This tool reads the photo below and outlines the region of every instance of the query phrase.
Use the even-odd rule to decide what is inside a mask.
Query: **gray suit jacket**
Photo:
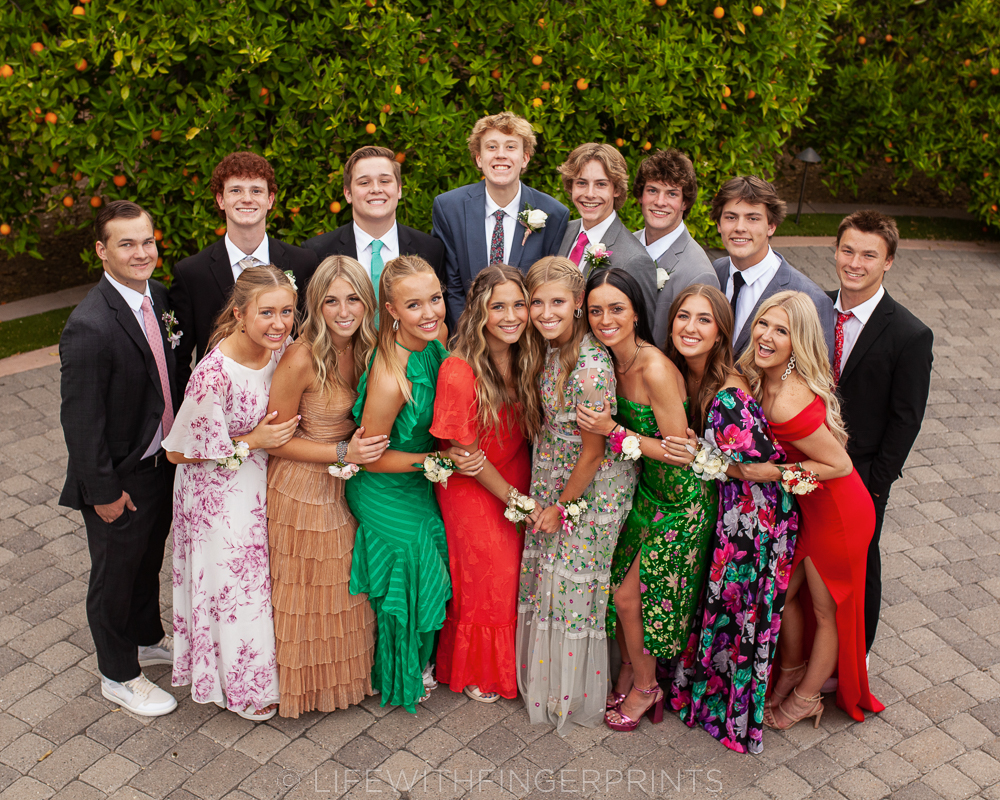
[[[655,262],[656,267],[666,270],[670,277],[663,287],[658,291],[654,315],[651,321],[654,343],[661,349],[665,349],[666,338],[669,334],[669,310],[675,298],[687,287],[694,284],[705,284],[719,289],[719,281],[706,252],[693,238],[685,227],[678,238]],[[641,229],[634,234],[638,241],[642,233]]]
[[[736,360],[751,341],[750,334],[753,318],[764,299],[783,291],[789,290],[802,292],[810,296],[816,306],[831,360],[833,355],[834,341],[835,314],[832,301],[820,287],[788,263],[781,254],[776,252],[780,262],[779,269],[766,288],[735,340],[733,350]],[[720,285],[725,293],[729,279],[730,257],[724,257],[713,263]]]
[[[630,274],[638,282],[646,302],[647,318],[652,326],[656,297],[655,263],[642,246],[617,216],[603,237],[603,243],[610,252],[611,266],[622,269]],[[557,255],[568,257],[575,245],[582,227],[582,219],[569,222]],[[589,270],[585,270],[585,277],[589,277]]]

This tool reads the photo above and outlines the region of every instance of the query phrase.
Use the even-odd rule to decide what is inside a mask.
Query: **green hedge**
[[[463,141],[476,118],[505,108],[525,115],[539,132],[540,146],[525,180],[567,201],[554,167],[580,142],[617,141],[633,169],[649,147],[679,146],[693,157],[706,199],[723,180],[737,173],[773,171],[782,144],[802,121],[818,75],[833,0],[791,3],[780,0],[743,0],[714,13],[717,0],[635,0],[560,2],[456,0],[446,2],[332,0],[97,0],[75,7],[65,0],[0,5],[0,63],[11,66],[14,75],[0,78],[0,133],[5,141],[1,159],[7,178],[0,186],[0,216],[14,231],[0,240],[7,253],[33,249],[38,239],[38,213],[58,209],[64,197],[85,205],[92,198],[132,198],[152,210],[163,233],[164,268],[213,241],[220,223],[206,185],[212,166],[227,152],[245,147],[265,154],[275,166],[280,186],[270,230],[293,243],[350,219],[342,194],[342,164],[347,154],[362,144],[383,144],[405,157],[402,221],[429,230],[431,201],[437,193],[479,178]],[[691,217],[695,234],[706,235],[711,229],[702,204]],[[639,223],[635,203],[626,206],[630,222]]]

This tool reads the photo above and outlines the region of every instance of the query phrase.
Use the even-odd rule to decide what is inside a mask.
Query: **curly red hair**
[[[233,177],[248,178],[263,178],[267,183],[269,194],[275,194],[277,190],[274,170],[268,161],[263,157],[255,153],[245,151],[232,153],[223,158],[215,168],[210,181],[210,189],[214,197],[222,192],[226,181]]]

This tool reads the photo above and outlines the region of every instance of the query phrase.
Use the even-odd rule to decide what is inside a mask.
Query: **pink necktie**
[[[165,405],[162,417],[163,437],[167,436],[173,423],[174,417],[164,349],[161,332],[148,297],[144,297],[141,306],[146,336],[148,342],[157,366]]]
[[[585,231],[581,230],[576,244],[571,252],[569,257],[578,267],[582,258],[585,248],[589,242],[588,236]]]

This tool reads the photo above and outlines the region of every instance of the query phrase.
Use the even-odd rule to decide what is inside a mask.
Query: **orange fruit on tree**
[[[7,79],[13,76],[14,72],[12,67],[8,64],[3,64],[0,68],[0,77]]]
[[[182,176],[187,177],[189,174],[189,172],[187,168],[183,168],[182,171]]]
[[[127,182],[126,176],[122,175],[117,175],[113,177],[113,182],[116,187],[121,188],[125,186]]]
[[[537,97],[532,100],[532,103],[533,107],[540,107],[543,103],[543,101],[539,98]]]
[[[623,139],[618,137],[615,141],[616,146],[619,148],[623,147],[625,143]]]
[[[86,59],[82,59],[76,63],[75,68],[76,70],[81,72],[87,69],[88,63]]]
[[[339,213],[341,210],[341,204],[337,201],[335,201],[330,204],[329,209],[332,213]]]
[[[199,182],[199,178],[197,174],[196,174],[191,177],[191,179],[192,183],[196,184]]]
[[[891,43],[893,40],[893,36],[890,34],[886,34],[885,37],[885,41]]]
[[[725,10],[722,6],[717,6],[713,11],[713,16],[717,19],[722,19],[725,14]]]
[[[374,134],[376,131],[376,126],[372,123],[368,123],[365,128],[366,132],[369,134]]]
[[[586,90],[589,86],[588,82],[582,78],[581,78],[576,81],[576,88],[581,91]]]
[[[668,0],[654,0],[656,6],[661,7],[665,6],[667,1]]]
[[[546,22],[545,18],[539,18],[538,21],[538,26],[544,28],[546,23]]]
[[[756,97],[756,93],[753,89],[748,92],[748,99],[753,99]]]
[[[892,157],[888,156],[887,155],[884,159],[886,163],[891,163],[892,161]]]
[[[996,67],[992,67],[990,71],[991,75],[995,76],[999,74],[1000,74],[1000,68]]]
[[[988,133],[983,133],[982,135],[982,139],[984,142],[987,141],[988,137]]]
[[[963,63],[965,67],[969,67],[972,63],[971,59],[965,59]]]
[[[395,153],[394,159],[397,163],[401,164],[405,162],[406,157],[406,153],[402,151]]]
[[[51,164],[49,169],[52,174],[58,174],[61,165],[57,162],[53,162],[55,163]]]
[[[978,84],[976,80],[974,79],[973,79],[969,81],[969,87],[974,89],[975,88],[976,88]]]
[[[533,65],[538,66],[542,64],[543,60],[542,55],[536,55],[532,57],[531,62]]]
[[[35,42],[30,45],[31,51],[35,53],[39,53],[45,49],[44,45],[39,42]]]
[[[397,84],[394,88],[394,93],[398,95],[401,94],[402,90],[401,86]]]
[[[290,211],[294,216],[294,214],[298,214],[300,211],[300,207],[292,207],[291,209],[290,207]]]
[[[391,107],[389,104],[385,104],[382,108],[382,112],[387,114],[391,112]]]
[[[260,97],[265,97],[268,95],[269,91],[266,87],[261,87],[259,94]]]
[[[459,42],[457,41],[453,41],[452,43],[454,48],[457,49],[458,49],[459,45]]]
[[[46,113],[44,118],[47,123],[51,124],[55,124],[58,120],[58,116],[53,112]]]
[[[755,16],[762,16],[764,12],[763,8],[759,5],[752,7],[752,14]]]
[[[859,45],[865,45],[867,41],[866,37],[864,36],[859,36],[857,40]]]
[[[71,208],[74,204],[74,200],[71,196],[67,196],[63,198],[62,203],[66,208]]]
[[[80,16],[85,15],[85,9],[81,6],[76,6],[71,10],[72,15]]]
[[[163,259],[162,257],[158,257],[155,267],[158,268],[162,268],[163,264]]]
[[[422,65],[428,63],[429,59],[427,56],[420,56],[418,59],[418,63]]]
[[[720,106],[721,110],[725,111],[727,110],[727,106],[726,103],[720,103]]]
[[[998,211],[998,206],[995,204],[994,203],[991,207],[991,211],[995,213]]]
[[[495,69],[491,71],[491,75],[494,79],[498,79],[500,78],[502,73],[499,69]]]
[[[652,146],[651,142],[647,141],[643,144],[642,148],[645,152],[650,150]]]
[[[162,136],[162,130],[153,130],[150,135],[151,139],[154,141],[160,141]]]
[[[548,81],[544,81],[541,85],[541,89],[545,91],[549,90],[550,88],[550,84]]]
[[[158,242],[163,240],[163,232],[159,229],[154,229],[154,240]]]
[[[374,7],[375,5],[375,0],[366,0],[366,6],[370,7]]]
[[[97,196],[92,196],[90,199],[90,205],[94,208],[98,208],[102,205],[103,201],[101,197]]]
[[[731,94],[731,90],[728,86],[724,86],[722,93],[723,97],[728,98]]]
[[[225,235],[226,231],[226,226],[224,225],[219,227],[214,230],[215,235],[220,236]]]
[[[82,173],[78,171],[75,171],[72,177],[74,181],[78,181],[82,179]]]
[[[4,223],[0,225],[0,235],[6,236],[11,234],[12,230],[9,224]]]

